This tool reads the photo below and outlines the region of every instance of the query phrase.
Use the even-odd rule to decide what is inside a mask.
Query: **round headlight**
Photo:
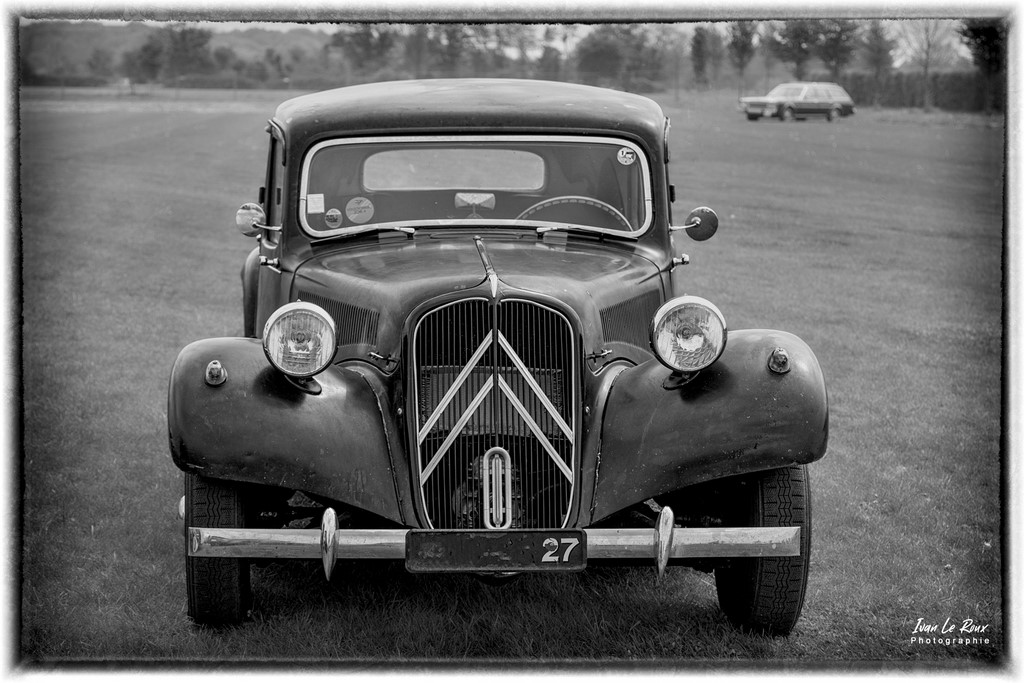
[[[719,358],[726,345],[727,329],[724,318],[716,306],[703,298],[692,296],[684,296],[667,301],[657,311],[652,322],[651,341],[653,351],[662,363],[675,371],[692,372],[706,368]]]
[[[333,359],[336,349],[336,330],[334,321],[324,309],[311,303],[295,302],[281,307],[270,316],[264,329],[263,345],[267,358],[277,369],[290,376],[301,378],[310,377],[324,370]]]

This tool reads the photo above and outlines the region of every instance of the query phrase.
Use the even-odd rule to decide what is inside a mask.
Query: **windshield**
[[[778,86],[771,90],[768,94],[769,97],[789,98],[795,98],[800,96],[803,90],[804,86],[797,84],[788,84]]]
[[[386,228],[442,226],[572,228],[636,236],[646,230],[651,221],[650,167],[646,158],[635,143],[612,138],[561,136],[425,136],[332,140],[316,144],[304,162],[300,192],[300,217],[303,228],[317,238]]]

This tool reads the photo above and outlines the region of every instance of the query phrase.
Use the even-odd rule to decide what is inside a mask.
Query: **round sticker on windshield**
[[[341,212],[335,208],[331,208],[323,217],[328,228],[335,228],[340,227],[342,221],[341,216]]]
[[[621,148],[617,154],[617,158],[620,164],[629,166],[636,161],[636,154],[633,150],[626,148]]]
[[[348,202],[345,209],[345,212],[348,218],[355,223],[360,224],[365,223],[372,218],[374,211],[374,207],[372,203],[369,199],[362,197],[355,197]]]

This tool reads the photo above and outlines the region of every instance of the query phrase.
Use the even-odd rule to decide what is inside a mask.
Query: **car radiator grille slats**
[[[602,330],[606,341],[622,341],[641,348],[649,348],[649,332],[650,322],[661,304],[661,293],[657,290],[652,290],[645,293],[609,307],[601,311]]]
[[[339,347],[349,344],[360,344],[375,345],[377,341],[379,314],[376,310],[369,309],[337,301],[311,292],[300,290],[298,294],[298,300],[316,304],[328,312],[336,323]]]
[[[482,457],[495,446],[509,453],[511,498],[509,526],[517,528],[563,527],[570,509],[575,476],[576,366],[573,331],[565,316],[547,307],[530,301],[470,299],[447,305],[428,313],[417,326],[414,339],[415,406],[417,418],[416,449],[423,509],[432,528],[483,528],[489,502],[484,499]]]

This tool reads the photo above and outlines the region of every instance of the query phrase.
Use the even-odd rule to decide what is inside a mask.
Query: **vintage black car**
[[[800,615],[808,573],[812,503],[806,467],[826,452],[828,411],[823,373],[809,347],[793,334],[769,330],[728,330],[723,315],[710,300],[686,293],[687,258],[673,244],[684,233],[700,241],[714,234],[719,220],[704,206],[674,224],[668,150],[669,122],[657,103],[640,96],[591,87],[533,81],[456,79],[367,84],[303,96],[282,103],[268,123],[268,160],[258,202],[242,205],[236,224],[258,242],[242,271],[245,337],[197,340],[181,351],[171,371],[168,413],[170,453],[186,479],[179,511],[185,527],[188,615],[201,624],[244,620],[251,605],[250,560],[321,558],[329,581],[337,559],[401,561],[412,572],[467,572],[494,579],[530,572],[575,571],[600,563],[692,566],[714,572],[722,611],[740,628],[788,634]]]
[[[835,121],[842,117],[849,116],[855,112],[854,102],[845,89],[834,83],[810,82],[795,82],[778,85],[765,96],[740,98],[739,107],[746,115],[748,120],[757,120],[763,117],[775,117],[782,121],[800,120],[812,117],[822,117],[830,121]]]

